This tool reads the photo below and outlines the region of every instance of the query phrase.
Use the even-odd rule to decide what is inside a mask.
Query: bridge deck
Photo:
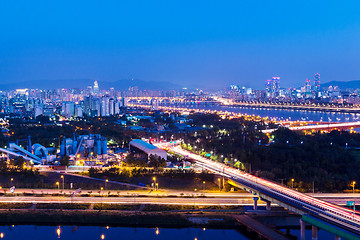
[[[256,232],[258,234],[262,237],[266,239],[273,240],[288,240],[288,238],[277,232],[271,229],[265,225],[254,219],[246,215],[237,215],[233,217],[240,223],[240,224],[245,226],[252,231]]]

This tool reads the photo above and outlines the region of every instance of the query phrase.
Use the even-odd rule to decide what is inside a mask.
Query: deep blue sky
[[[149,81],[167,81],[189,86],[193,84],[221,86],[232,83],[259,88],[263,88],[265,80],[274,76],[281,76],[281,86],[302,85],[306,78],[312,78],[314,73],[320,72],[322,81],[360,79],[360,4],[359,0],[349,1],[314,0],[310,1],[257,1],[167,0],[161,1],[151,0],[83,1],[65,0],[27,1],[0,1],[0,83],[46,79],[54,80],[61,79],[92,78],[102,81],[112,81],[128,78],[136,78]]]

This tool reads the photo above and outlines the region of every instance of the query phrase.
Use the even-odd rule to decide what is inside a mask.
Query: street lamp
[[[13,185],[13,180],[15,179],[11,178],[10,181],[11,179],[11,188]]]
[[[207,182],[203,181],[203,191],[205,191],[205,183]]]
[[[61,176],[63,184],[63,191],[64,189],[64,176],[62,174]]]
[[[153,177],[154,184],[153,182],[154,186],[154,192],[156,189],[156,177]]]
[[[354,194],[355,186],[356,182],[354,180],[352,183],[353,188],[353,192]]]
[[[292,190],[293,188],[294,178],[293,180],[293,178],[291,179],[292,185]]]
[[[154,184],[156,185],[156,191],[158,191],[158,183]]]
[[[101,187],[100,190],[101,201],[101,205],[100,210],[102,210],[102,206],[103,200],[102,190],[105,188]]]
[[[107,180],[106,178],[105,183],[105,189],[107,189],[108,178]]]
[[[219,178],[218,177],[219,186],[219,192],[221,192],[221,188],[220,187],[221,187],[220,183],[221,179]]]
[[[59,191],[59,182],[56,182],[56,184],[58,188]]]
[[[195,208],[195,201],[196,193],[197,189],[195,187],[194,192],[194,210]]]

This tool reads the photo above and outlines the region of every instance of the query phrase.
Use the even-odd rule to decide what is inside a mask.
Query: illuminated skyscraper
[[[97,80],[95,80],[94,83],[94,87],[93,88],[94,94],[99,94],[99,86]]]
[[[275,95],[276,98],[279,94],[280,90],[280,77],[274,77],[272,78],[273,86],[273,91]]]
[[[311,80],[310,79],[306,79],[305,90],[305,92],[311,92]]]
[[[314,77],[314,90],[315,92],[319,92],[320,90],[320,74],[318,73],[316,73]]]
[[[279,96],[280,92],[280,77],[272,77],[272,79],[271,80],[267,80],[266,83],[265,88],[266,86],[267,97],[270,98],[275,98]]]

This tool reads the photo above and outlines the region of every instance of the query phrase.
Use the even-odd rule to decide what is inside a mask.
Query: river
[[[25,225],[14,225],[10,226],[0,226],[0,239],[23,240],[53,240],[57,239],[70,240],[74,239],[99,240],[103,239],[108,240],[130,239],[135,240],[189,240],[205,240],[232,239],[243,240],[254,239],[247,233],[243,233],[237,230],[231,229],[216,229],[194,228],[181,228],[177,229],[171,228],[160,228],[110,227],[88,226],[47,226]],[[319,239],[334,239],[334,236],[320,229],[319,234]],[[299,229],[291,229],[289,233],[300,238],[300,233]],[[306,229],[306,236],[311,240],[311,229]]]
[[[259,108],[247,107],[231,106],[209,105],[170,105],[161,105],[159,106],[176,107],[185,107],[189,109],[199,110],[197,109],[210,110],[225,111],[244,114],[261,116],[262,117],[268,117],[272,119],[281,120],[290,120],[297,121],[295,120],[313,121],[336,122],[353,122],[360,121],[360,113],[347,113],[335,112],[317,111],[301,110],[297,110],[266,108]]]

